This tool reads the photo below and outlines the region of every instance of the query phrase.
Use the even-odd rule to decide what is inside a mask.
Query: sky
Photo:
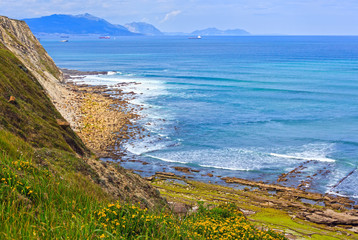
[[[18,19],[38,17],[54,14],[78,14],[89,13],[115,24],[123,24],[135,21],[144,21],[152,24],[164,32],[191,32],[195,30],[213,27],[225,30],[239,28],[257,35],[270,35],[274,34],[291,35],[358,35],[358,0],[69,0],[0,0],[0,14],[12,18]]]

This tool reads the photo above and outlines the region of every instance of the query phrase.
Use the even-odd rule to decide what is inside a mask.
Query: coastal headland
[[[79,77],[90,74],[72,70],[60,71],[24,22],[0,17],[0,111],[0,165],[0,218],[2,223],[0,227],[0,238],[7,239],[137,239],[141,238],[152,239],[294,239],[358,239],[358,206],[348,198],[318,194],[276,184],[267,184],[243,179],[222,177],[222,181],[242,187],[240,189],[189,180],[189,173],[201,174],[194,170],[177,167],[177,171],[184,172],[180,176],[173,173],[159,172],[150,178],[144,179],[114,161],[101,161],[100,157],[120,161],[125,154],[122,144],[134,138],[140,139],[145,137],[145,130],[135,122],[140,118],[141,107],[130,103],[135,93],[123,93],[120,83],[112,87],[77,84],[65,75]]]

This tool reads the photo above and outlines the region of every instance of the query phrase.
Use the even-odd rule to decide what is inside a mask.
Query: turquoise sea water
[[[102,70],[111,71],[109,75],[85,77],[84,81],[94,84],[113,84],[121,82],[135,82],[140,84],[127,86],[125,90],[139,93],[134,103],[144,105],[142,122],[151,124],[144,126],[152,133],[152,137],[125,145],[130,157],[142,159],[151,164],[145,166],[132,162],[122,163],[125,167],[144,170],[143,175],[149,175],[156,171],[174,171],[171,166],[188,166],[202,171],[195,178],[220,182],[220,178],[200,176],[210,172],[217,176],[232,176],[274,182],[280,174],[302,166],[297,175],[284,184],[297,184],[303,180],[309,180],[310,190],[358,197],[358,37],[251,37],[209,37],[198,40],[191,40],[184,37],[130,37],[107,40],[71,40],[67,43],[51,40],[43,40],[42,44],[60,67],[81,70]]]

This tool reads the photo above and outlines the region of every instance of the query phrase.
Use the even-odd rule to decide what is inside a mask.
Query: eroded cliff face
[[[62,78],[62,74],[48,55],[44,49],[33,35],[25,22],[10,19],[6,17],[0,17],[0,123],[0,127],[31,143],[36,148],[55,148],[67,151],[71,149],[78,154],[82,156],[87,155],[90,153],[76,134],[68,127],[64,128],[59,125],[58,121],[65,122],[53,103],[60,100],[65,89],[61,83]],[[8,100],[12,98],[12,103]]]
[[[70,108],[61,108],[61,104],[65,104],[66,96],[72,94],[63,81],[62,73],[45,50],[31,32],[25,22],[11,19],[0,16],[0,152],[7,151],[1,141],[8,135],[21,139],[31,146],[32,157],[34,161],[41,165],[45,165],[56,170],[54,174],[61,172],[65,173],[74,168],[77,174],[90,178],[93,184],[100,185],[103,190],[118,199],[139,201],[148,207],[155,207],[164,203],[157,190],[152,187],[142,178],[112,163],[105,163],[90,156],[90,151],[68,125],[62,125],[58,122],[63,121],[63,116],[67,121],[71,120]],[[74,159],[73,163],[69,165],[67,155]],[[21,147],[15,144],[15,148]],[[52,163],[49,159],[53,159]]]
[[[61,84],[63,80],[62,72],[57,67],[51,58],[46,52],[24,21],[15,20],[0,16],[0,42],[12,52],[16,55],[19,59],[31,72],[46,90],[52,101],[57,101],[62,97],[63,87]]]
[[[27,24],[23,21],[15,20],[0,15],[0,42],[15,55],[39,82],[43,87],[57,109],[66,120],[71,123],[71,127],[77,125],[73,120],[75,117],[75,113],[69,109],[65,109],[62,107],[65,97],[71,94],[66,88],[63,83],[64,83],[63,73],[57,67],[52,59],[47,53],[38,40],[32,33]]]

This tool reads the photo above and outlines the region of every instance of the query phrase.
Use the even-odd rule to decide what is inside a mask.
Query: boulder
[[[358,218],[357,216],[353,216],[346,213],[334,212],[336,211],[329,209],[327,209],[323,211],[317,211],[311,214],[304,215],[306,219],[315,223],[330,225],[345,225],[358,226]]]
[[[169,202],[170,207],[173,213],[182,215],[186,215],[188,211],[190,208],[187,204],[178,202]]]
[[[63,128],[65,128],[70,127],[69,121],[68,123],[66,120],[59,119],[56,119],[57,124]]]
[[[183,172],[188,174],[192,174],[191,171],[191,169],[187,167],[173,167],[175,170]]]

